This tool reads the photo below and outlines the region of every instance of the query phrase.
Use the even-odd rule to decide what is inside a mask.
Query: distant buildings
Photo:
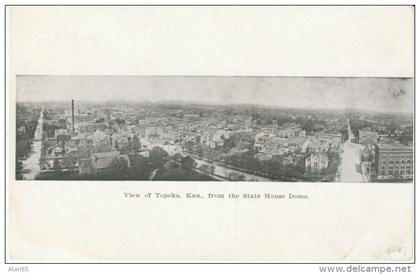
[[[299,125],[295,124],[289,124],[279,129],[278,133],[278,137],[282,138],[297,137],[305,137],[306,135],[306,131],[302,129]]]
[[[196,119],[200,118],[200,115],[198,114],[193,113],[189,114],[184,114],[184,118],[192,119]]]
[[[107,128],[107,124],[105,123],[87,122],[83,122],[75,125],[75,130],[80,133],[85,134],[91,134],[97,130],[99,130],[103,131]]]
[[[326,121],[325,125],[315,121],[303,121],[289,115],[288,120],[276,119],[254,119],[248,114],[230,114],[216,109],[211,112],[207,110],[203,113],[197,109],[181,109],[141,108],[125,106],[110,106],[106,105],[93,109],[89,106],[76,113],[58,108],[49,111],[44,123],[47,133],[43,136],[41,164],[42,172],[61,170],[84,174],[94,174],[112,168],[111,163],[114,159],[125,159],[134,163],[138,156],[149,158],[152,147],[161,147],[171,156],[185,152],[222,163],[227,159],[233,159],[238,167],[249,165],[262,169],[279,170],[288,176],[298,178],[324,178],[328,175],[330,181],[337,177],[341,154],[346,148],[343,144],[347,135],[343,129],[347,127],[350,139],[354,138],[349,123],[345,124],[343,119],[333,119],[324,115],[316,119]],[[410,131],[382,131],[375,126],[358,131],[358,143],[365,145],[360,157],[363,174],[371,176],[379,181],[394,180],[407,180],[413,178],[413,151],[412,146],[396,144],[402,135],[407,136],[407,145],[410,140]],[[242,156],[247,160],[242,163],[238,159]],[[23,131],[24,127],[17,130]]]

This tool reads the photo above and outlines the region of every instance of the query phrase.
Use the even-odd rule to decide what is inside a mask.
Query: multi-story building
[[[107,124],[105,123],[86,122],[82,122],[82,123],[77,124],[76,123],[75,128],[77,132],[82,133],[91,134],[97,130],[103,131],[107,128]]]
[[[342,137],[343,138],[341,133],[334,133],[322,132],[318,132],[320,133],[316,134],[317,138],[324,141],[328,141],[336,143],[340,143],[342,141]]]
[[[359,143],[362,144],[366,145],[370,144],[374,144],[378,142],[379,135],[377,132],[368,130],[359,130]]]
[[[375,158],[377,177],[377,181],[391,180],[402,181],[410,179],[413,179],[413,172],[414,168],[413,161],[413,147],[400,144],[392,144],[380,143],[375,145]]]

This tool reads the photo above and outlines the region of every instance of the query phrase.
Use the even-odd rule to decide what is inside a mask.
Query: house
[[[328,167],[329,159],[327,154],[323,152],[316,152],[318,153],[313,153],[308,157],[306,158],[305,162],[305,166],[307,170],[309,169],[320,170]]]
[[[217,142],[221,140],[228,139],[229,137],[229,131],[225,129],[218,129],[212,137],[212,141]]]
[[[309,138],[302,146],[302,152],[306,152],[307,151],[312,153],[323,152],[327,152],[329,149],[331,143],[330,141],[326,141],[315,138]]]
[[[279,144],[277,144],[272,150],[267,153],[273,156],[276,155],[283,155],[289,152],[289,148],[284,146],[282,146]]]
[[[268,136],[268,133],[264,131],[262,131],[260,132],[255,135],[255,139],[256,141],[260,141],[261,138],[264,137]]]
[[[287,146],[288,147],[290,152],[301,152],[304,145],[306,141],[306,137],[291,137],[287,139],[286,138],[285,146]]]

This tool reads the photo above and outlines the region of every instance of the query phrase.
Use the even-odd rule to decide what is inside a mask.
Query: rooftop
[[[408,146],[403,144],[397,143],[391,143],[393,144],[387,143],[379,143],[375,145],[377,145],[379,149],[395,150],[395,149],[412,150],[413,148],[412,146]]]

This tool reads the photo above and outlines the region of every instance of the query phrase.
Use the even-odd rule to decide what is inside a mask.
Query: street
[[[40,163],[42,140],[43,115],[44,107],[42,107],[36,130],[31,149],[30,156],[26,159],[22,161],[23,169],[23,178],[26,180],[34,180],[36,176],[40,173],[41,169],[40,168]]]
[[[359,144],[351,143],[351,140],[355,137],[351,129],[349,121],[348,121],[348,127],[349,139],[344,142],[343,146],[343,150],[341,163],[340,176],[340,182],[364,182],[367,180],[363,174],[362,176],[362,171],[360,165],[361,149],[362,151],[363,146]]]

